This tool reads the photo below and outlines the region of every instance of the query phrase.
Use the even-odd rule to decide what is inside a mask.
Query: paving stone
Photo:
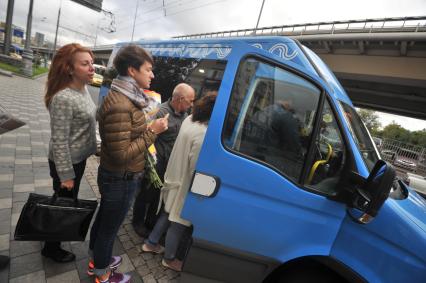
[[[160,266],[156,266],[155,268],[151,269],[151,273],[155,276],[153,277],[158,280],[159,278],[166,277],[164,273],[165,269],[164,267]]]
[[[9,234],[11,229],[11,224],[10,226],[11,220],[11,209],[3,209],[1,210],[0,211],[0,234]]]
[[[31,147],[29,146],[16,146],[16,151],[31,151]]]
[[[134,267],[137,268],[140,266],[145,265],[145,260],[139,255],[131,258],[130,258]]]
[[[9,283],[46,283],[45,276],[45,274],[43,270],[42,270],[35,272],[31,273],[18,277],[10,279]]]
[[[142,278],[144,283],[157,283],[157,282],[152,274],[149,274],[147,275]]]
[[[30,159],[15,159],[15,164],[24,165],[30,165],[32,164],[32,160]]]
[[[5,148],[9,148],[10,150],[10,148],[14,149],[16,148],[16,144],[4,144],[0,145],[0,150]]]
[[[146,263],[150,269],[152,269],[158,266],[158,265],[157,261],[153,258],[154,259],[147,260]]]
[[[122,227],[121,226],[117,234],[118,236],[126,234],[128,232]]]
[[[32,175],[27,175],[29,176],[15,176],[14,180],[14,184],[16,185],[25,184],[32,184],[34,183],[34,179]]]
[[[126,251],[126,252],[130,259],[137,258],[135,257],[140,257],[142,258],[140,253],[137,249],[134,249],[130,250]]]
[[[20,216],[20,212],[15,212],[17,213],[12,213],[11,216],[11,226],[16,226],[16,225],[18,221]]]
[[[35,189],[34,184],[18,184],[13,186],[13,192],[17,193],[22,192],[34,192]]]
[[[34,179],[34,184],[36,188],[39,187],[51,187],[53,186],[53,182],[51,178],[46,178],[44,179]]]
[[[9,182],[13,181],[13,174],[0,174],[0,182],[6,181]]]
[[[126,273],[135,270],[135,268],[129,258],[127,254],[123,253],[125,254],[120,254],[120,255],[122,258],[122,264],[119,266],[118,271],[122,273]]]
[[[49,258],[42,256],[42,258],[45,274],[48,280],[48,282],[50,277],[56,277],[57,275],[61,275],[70,271],[75,270],[76,270],[76,267],[75,262],[62,263],[58,263]],[[75,281],[73,282],[77,282],[79,281]]]
[[[153,254],[144,252],[144,253],[141,254],[143,258],[145,261],[152,260],[154,258]]]
[[[80,281],[77,270],[71,270],[73,271],[66,272],[52,277],[48,277],[46,281],[48,283],[71,283],[78,282]]]
[[[10,282],[8,281],[9,277],[9,267],[7,267],[0,270],[0,282]]]
[[[0,163],[14,163],[15,158],[12,156],[0,156]]]
[[[0,209],[3,209],[12,208],[12,198],[0,198]]]
[[[71,243],[71,248],[72,252],[76,255],[76,260],[84,259],[88,257],[89,242],[87,241],[83,242],[75,242]],[[90,232],[89,230],[88,235]]]
[[[10,269],[10,277],[13,278],[17,277],[38,271],[42,271],[43,267],[40,251],[35,253],[29,254],[18,257],[13,257],[11,258]]]
[[[29,196],[29,192],[17,193],[14,192],[13,195],[13,202],[22,202],[22,201],[26,202]]]
[[[14,202],[13,205],[12,210],[12,214],[15,213],[19,213],[23,210],[22,209],[26,202]]]
[[[40,253],[41,249],[41,243],[36,241],[17,241],[13,240],[13,237],[11,237],[10,246],[10,253],[11,257],[17,257],[37,252]]]
[[[129,275],[131,275],[131,282],[134,283],[144,283],[144,282],[137,272],[135,271],[131,271],[133,272],[128,272]]]
[[[165,272],[166,276],[170,279],[172,279],[177,277],[181,274],[173,270],[167,268]]]
[[[78,273],[79,274],[80,282],[87,279],[87,280],[91,280],[88,282],[93,282],[93,279],[87,275],[88,262],[88,258],[83,258],[85,259],[76,260],[76,264]]]
[[[169,279],[166,277],[164,277],[159,279],[158,278],[157,283],[169,283]]]
[[[128,241],[130,241],[131,240],[129,235],[128,234],[124,234],[124,235],[119,236],[119,238],[122,243]],[[1,202],[1,198],[0,200]]]
[[[125,250],[130,250],[134,248],[135,246],[133,242],[129,240],[129,241],[122,242],[122,244]]]
[[[142,265],[137,267],[136,270],[140,276],[144,277],[145,276],[149,274],[150,274],[151,271],[149,267],[145,264]]]
[[[53,195],[53,188],[52,186],[50,187],[39,187],[35,188],[35,192],[38,194],[47,195]]]
[[[122,244],[121,243],[118,239],[115,239],[114,243],[113,250],[112,254],[115,255],[124,254],[125,252],[125,251]]]
[[[27,170],[19,170],[15,171],[14,176],[17,177],[21,177],[19,176],[25,177],[29,176],[33,177],[34,173],[33,168],[31,168]]]
[[[10,248],[10,235],[8,234],[3,234],[1,235],[0,236],[0,251],[9,250]]]
[[[47,163],[48,161],[47,157],[32,157],[32,162],[40,162]]]

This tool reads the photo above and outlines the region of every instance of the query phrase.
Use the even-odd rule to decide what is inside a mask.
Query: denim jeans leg
[[[165,243],[165,251],[164,258],[168,260],[172,260],[176,258],[177,251],[179,247],[182,237],[183,234],[187,227],[179,223],[173,222],[172,221],[169,228],[167,231]]]
[[[136,180],[122,180],[118,178],[113,178],[101,169],[101,173],[99,175],[99,184],[101,195],[101,205],[96,220],[96,225],[91,233],[91,239],[93,246],[93,250],[95,267],[94,271],[96,275],[101,275],[107,272],[112,254],[113,243],[119,229],[128,211],[136,189],[139,184],[140,186],[140,181]]]
[[[161,214],[154,227],[148,238],[148,239],[145,240],[148,244],[155,245],[159,243],[160,239],[165,232],[166,232],[168,228],[170,223],[168,219],[169,214],[163,211]]]

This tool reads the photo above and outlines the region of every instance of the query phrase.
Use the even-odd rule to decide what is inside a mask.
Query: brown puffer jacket
[[[100,166],[108,171],[120,173],[131,172],[143,172],[145,164],[145,158],[144,153],[149,146],[155,141],[156,135],[150,131],[148,131],[144,113],[138,108],[124,95],[118,92],[110,91],[98,112],[99,130],[102,141],[101,145]]]

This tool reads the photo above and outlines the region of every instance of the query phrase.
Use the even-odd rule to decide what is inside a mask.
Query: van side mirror
[[[355,197],[352,205],[364,213],[359,217],[355,217],[349,213],[351,217],[355,219],[357,222],[365,224],[370,222],[378,213],[380,209],[389,195],[391,189],[396,175],[394,168],[387,162],[382,160],[378,160],[366,181],[362,186],[356,189],[355,193]]]

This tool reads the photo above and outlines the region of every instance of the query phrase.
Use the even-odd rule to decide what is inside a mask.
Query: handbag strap
[[[54,190],[54,193],[51,199],[50,205],[51,203],[51,205],[55,203],[56,202],[58,197],[59,197],[58,192],[58,191],[62,189],[65,190],[65,188],[59,188],[59,190]],[[73,195],[74,205],[76,208],[78,205],[78,200],[76,190],[73,189],[72,191]]]

